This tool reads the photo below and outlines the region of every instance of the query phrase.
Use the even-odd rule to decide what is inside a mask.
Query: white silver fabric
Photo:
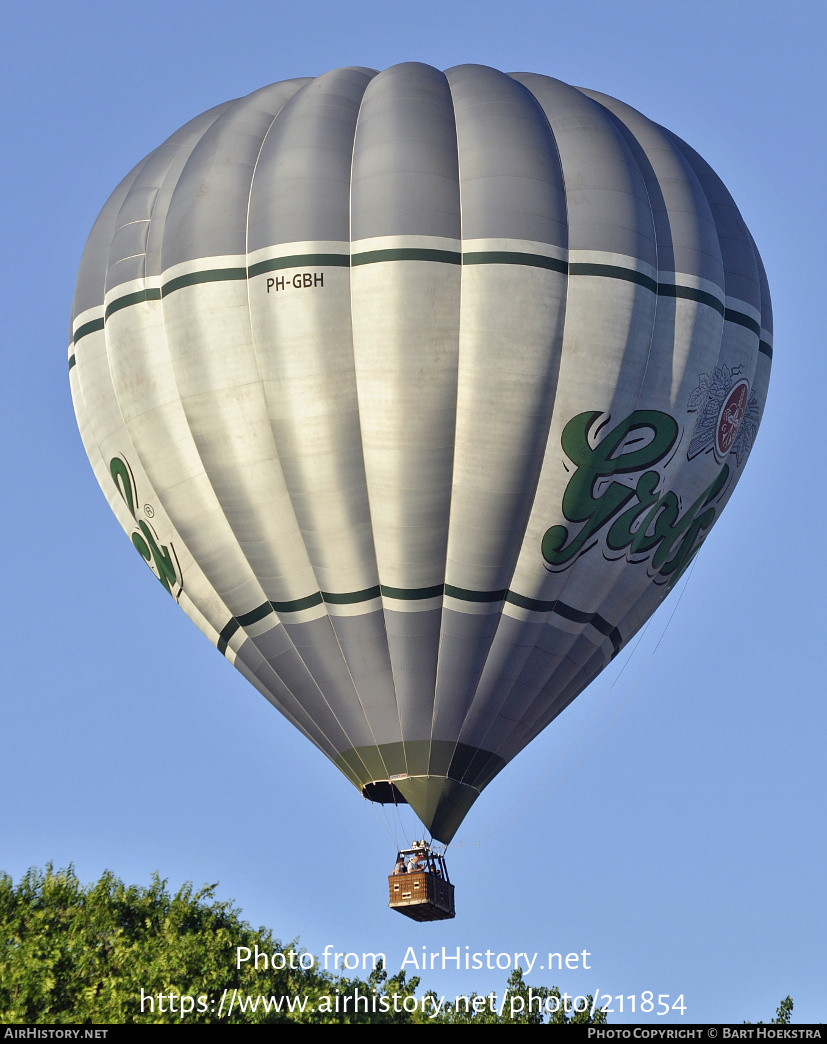
[[[201,630],[276,707],[373,799],[408,799],[433,835],[447,842],[485,784],[588,685],[656,609],[707,535],[743,470],[763,411],[772,357],[771,306],[760,256],[728,192],[708,165],[679,138],[617,100],[546,77],[467,65],[448,71],[410,62],[380,72],[355,67],[275,84],[198,116],[136,166],[103,207],[81,261],[70,329],[70,380],[81,436],[103,491],[139,553]]]

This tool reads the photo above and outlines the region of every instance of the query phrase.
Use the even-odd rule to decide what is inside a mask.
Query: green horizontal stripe
[[[702,303],[711,307],[724,317],[725,313],[725,305],[712,294],[696,288],[670,284],[658,284],[658,296],[687,299]]]
[[[350,257],[346,254],[315,254],[293,255],[258,262],[246,269],[241,267],[208,270],[175,277],[164,284],[160,290],[156,288],[135,292],[113,300],[106,308],[105,319],[118,310],[146,301],[157,300],[185,287],[204,283],[243,280],[268,272],[289,268],[315,266],[341,267],[356,266],[392,260],[421,260],[459,265],[498,264],[521,265],[583,276],[595,276],[617,279],[637,284],[660,296],[693,300],[713,308],[727,320],[742,326],[760,336],[760,325],[750,316],[725,307],[714,295],[696,288],[658,282],[642,273],[618,266],[593,263],[567,262],[534,253],[514,251],[475,251],[464,254],[454,251],[420,248],[394,248],[356,253]],[[72,337],[75,344],[86,335],[104,328],[104,318],[84,323]],[[761,341],[759,351],[772,359],[772,347]]]
[[[211,282],[217,282],[243,280],[247,280],[247,268],[235,268],[217,269],[195,272],[175,277],[164,284],[161,289],[160,296],[164,297],[184,287]]]
[[[544,255],[511,251],[477,251],[463,253],[462,258],[463,265],[476,265],[497,264],[520,265],[566,273],[570,270],[566,261]]]
[[[323,597],[320,591],[302,598],[283,602],[271,602],[270,604],[273,610],[278,613],[285,613],[296,612],[322,604]]]
[[[104,329],[104,320],[102,317],[83,324],[75,333],[73,339],[74,345],[82,338],[87,335]]]
[[[321,604],[323,600],[321,592],[315,593],[299,599],[281,602],[268,601],[250,611],[235,618],[239,626],[245,627],[251,624],[255,623],[273,613],[286,613],[297,612]]]
[[[444,585],[441,584],[430,587],[415,589],[402,589],[381,585],[381,593],[388,597],[403,600],[413,600],[426,599],[442,595],[444,589]]]
[[[447,596],[471,603],[492,603],[504,600],[521,608],[536,612],[553,613],[573,622],[589,625],[612,641],[615,656],[620,650],[622,641],[619,630],[598,614],[580,611],[557,600],[543,601],[520,595],[507,589],[495,591],[478,591],[460,588],[445,584],[416,589],[400,589],[383,585],[356,592],[334,594],[318,592],[303,598],[287,602],[266,602],[250,612],[231,619],[219,635],[218,648],[223,653],[226,649],[228,641],[238,628],[255,623],[273,613],[295,612],[318,605],[323,601],[332,604],[353,604],[372,600],[380,594],[401,600],[422,600],[439,596],[444,592]]]
[[[598,614],[580,611],[559,601],[544,601],[528,598],[509,591],[506,598],[507,601],[522,608],[539,612],[551,612],[573,622],[590,625],[610,639],[614,647],[615,655],[620,651],[622,641],[619,630]]]
[[[504,600],[507,594],[507,589],[489,592],[470,590],[459,588],[445,583],[445,594],[450,597],[469,602],[490,603],[496,602]]]
[[[293,255],[271,259],[256,263],[246,270],[249,278],[272,271],[298,267],[318,266],[323,267],[350,267],[350,258],[348,254],[308,254],[306,255]]]
[[[68,369],[71,370],[76,364],[76,357],[74,353],[69,358],[68,365]]]
[[[459,265],[463,262],[461,252],[426,248],[390,248],[368,251],[352,254],[351,259],[352,267],[387,261],[406,260],[429,261]]]
[[[725,311],[725,320],[742,326],[748,329],[755,334],[760,336],[760,325],[756,320],[749,316],[728,308]]]
[[[634,270],[623,268],[619,266],[591,263],[583,263],[573,262],[569,264],[569,275],[577,275],[600,276],[632,282],[644,287],[654,293],[658,293],[658,284],[654,279]]]
[[[106,308],[104,316],[104,321],[109,319],[112,314],[124,308],[140,303],[152,300],[157,300],[161,298],[161,291],[156,288],[150,288],[128,294],[123,297],[113,300]]]
[[[273,613],[273,606],[268,602],[266,602],[256,608],[235,618],[237,625],[243,627],[255,623]]]
[[[544,601],[530,598],[515,593],[509,590],[506,596],[507,601],[522,608],[538,612],[548,612],[553,611],[558,602],[554,601]]]
[[[379,585],[358,592],[344,593],[337,593],[321,592],[323,598],[326,603],[333,604],[352,604],[371,600],[380,596],[381,592]]]

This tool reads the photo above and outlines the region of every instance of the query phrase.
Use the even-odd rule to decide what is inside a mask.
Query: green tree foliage
[[[794,1005],[792,997],[788,996],[781,1001],[776,1013],[776,1017],[771,1020],[771,1024],[780,1024],[785,1025],[791,1023],[791,1016]]]
[[[591,1015],[592,995],[586,997],[588,1004],[585,1008],[580,1003],[581,1011],[575,1011],[572,997],[561,993],[557,987],[531,986],[524,982],[522,968],[517,968],[510,974],[505,994],[498,997],[492,995],[487,997],[474,994],[467,998],[445,1006],[440,1016],[433,1019],[426,1018],[422,1020],[450,1024],[602,1024],[606,1022],[605,1012],[596,1011]]]
[[[16,888],[8,875],[0,875],[0,1019],[5,1022],[50,1023],[175,1023],[182,1019],[182,995],[192,998],[193,1011],[183,1011],[186,1022],[275,1023],[308,1022],[410,1022],[405,1011],[372,1012],[337,1010],[336,998],[352,997],[357,989],[363,994],[412,995],[419,980],[405,981],[405,973],[390,978],[380,967],[364,982],[288,965],[298,965],[301,951],[294,943],[284,946],[266,928],[253,929],[229,903],[214,899],[215,885],[195,891],[189,883],[172,896],[157,874],[148,888],[127,886],[107,871],[96,884],[84,888],[72,869],[55,872],[50,864],[44,873],[32,868]],[[249,961],[236,968],[235,956],[238,945],[269,954],[285,954],[283,969],[256,970]],[[306,998],[305,1012],[258,1003],[254,1011],[248,1006],[260,995],[264,1000]],[[233,991],[237,989],[236,1010],[227,1015],[227,1006]],[[226,998],[223,1013],[219,1018],[220,997]]]
[[[776,1011],[776,1017],[769,1021],[771,1025],[777,1024],[784,1025],[791,1023],[791,1017],[794,1004],[791,996],[787,996],[781,1002]],[[764,1025],[763,1021],[759,1020],[755,1025]],[[747,1026],[753,1023],[746,1022]]]
[[[504,995],[477,996],[442,1001],[433,992],[416,1001],[419,978],[407,979],[404,971],[392,976],[380,965],[365,980],[341,977],[319,970],[316,962],[294,942],[284,945],[265,928],[254,929],[230,903],[215,899],[215,885],[195,890],[187,883],[174,896],[156,874],[149,887],[127,886],[107,871],[98,882],[84,888],[71,868],[56,872],[50,864],[44,872],[32,868],[15,888],[11,877],[0,873],[0,1021],[7,1023],[186,1023],[354,1024],[553,1024],[604,1023],[607,1017],[599,1011],[574,1010],[573,999],[554,986],[528,986],[519,968],[512,972]],[[247,961],[236,967],[236,947],[267,955],[269,968]],[[789,1024],[794,1001],[789,996],[781,1002],[773,1023]]]

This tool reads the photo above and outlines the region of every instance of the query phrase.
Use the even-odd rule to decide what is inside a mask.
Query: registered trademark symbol
[[[150,504],[146,504],[144,508],[145,515],[149,518],[154,517],[154,508]]]

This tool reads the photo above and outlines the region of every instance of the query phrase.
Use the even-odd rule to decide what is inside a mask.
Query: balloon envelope
[[[352,68],[274,84],[196,117],[135,167],[105,204],[83,254],[72,314],[69,375],[81,434],[100,485],[135,547],[171,595],[225,656],[369,798],[408,801],[435,837],[448,843],[485,784],[593,680],[654,611],[698,549],[739,478],[761,419],[772,355],[770,300],[760,258],[733,201],[711,168],[682,140],[617,100],[543,76],[464,65],[444,72],[413,62],[382,71]]]

